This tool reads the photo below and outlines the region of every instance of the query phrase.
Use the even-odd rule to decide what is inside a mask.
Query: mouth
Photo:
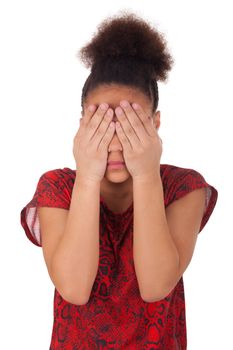
[[[116,165],[125,164],[125,162],[123,161],[108,161],[108,163],[106,164],[111,165]]]

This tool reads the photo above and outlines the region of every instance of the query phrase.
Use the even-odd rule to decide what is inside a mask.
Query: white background
[[[223,350],[233,348],[232,331],[233,294],[232,279],[232,182],[232,135],[232,64],[233,60],[232,37],[233,26],[232,21],[231,1],[126,1],[53,1],[49,0],[31,1],[6,1],[0,3],[0,37],[1,155],[1,290],[1,348],[5,350],[21,349],[28,350],[48,350],[52,332],[54,287],[48,275],[41,248],[34,245],[28,240],[20,224],[20,211],[32,198],[39,178],[45,171],[57,168],[69,167],[75,170],[75,163],[72,152],[73,138],[78,129],[81,107],[81,90],[89,72],[76,57],[77,51],[90,40],[100,22],[107,17],[124,9],[128,9],[150,21],[165,35],[175,62],[167,83],[159,83],[159,109],[161,113],[160,135],[163,140],[163,151],[161,162],[198,170],[218,191],[218,201],[210,220],[199,236],[192,260],[183,276],[185,288],[188,350]]]

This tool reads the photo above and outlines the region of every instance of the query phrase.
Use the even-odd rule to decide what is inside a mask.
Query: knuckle
[[[103,117],[107,111],[108,110],[108,106],[106,105],[102,106],[104,105],[99,105],[97,112],[97,114],[99,117]]]
[[[103,116],[105,117],[102,119],[106,122],[108,122],[110,117],[107,113]]]
[[[92,119],[88,125],[89,128],[91,129],[95,129],[97,127],[97,123],[96,120]]]
[[[102,135],[103,132],[100,126],[96,131],[97,136],[98,135]]]
[[[133,135],[134,132],[132,128],[131,127],[127,128],[129,127],[126,127],[126,132],[130,134],[131,135]]]
[[[103,138],[101,144],[102,142],[102,145],[106,146],[109,142],[107,138],[105,137]]]

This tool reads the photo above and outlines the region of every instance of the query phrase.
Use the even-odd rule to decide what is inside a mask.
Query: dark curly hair
[[[123,15],[110,17],[104,20],[98,27],[98,32],[89,43],[78,51],[77,56],[84,64],[87,68],[91,67],[91,72],[86,81],[82,90],[81,103],[82,109],[86,96],[93,90],[101,84],[109,84],[113,83],[130,86],[138,89],[147,95],[153,102],[152,112],[156,111],[159,102],[157,80],[163,81],[167,80],[167,72],[171,69],[174,62],[166,47],[166,41],[163,35],[156,30],[146,21],[132,13],[128,13],[123,11]]]

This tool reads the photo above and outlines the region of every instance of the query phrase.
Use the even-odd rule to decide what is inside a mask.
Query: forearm
[[[141,294],[144,299],[151,300],[161,299],[161,297],[170,285],[170,281],[174,279],[174,274],[178,274],[179,258],[178,252],[170,234],[165,212],[162,182],[160,175],[155,175],[143,179],[133,180],[134,212],[134,224],[133,247],[134,264]]]
[[[54,276],[58,284],[63,287],[60,289],[64,291],[64,295],[68,296],[70,302],[77,304],[84,302],[88,299],[98,270],[99,254],[99,207],[100,183],[89,182],[79,178],[77,173],[73,188],[70,206],[64,233],[56,249],[53,260],[52,269]]]

